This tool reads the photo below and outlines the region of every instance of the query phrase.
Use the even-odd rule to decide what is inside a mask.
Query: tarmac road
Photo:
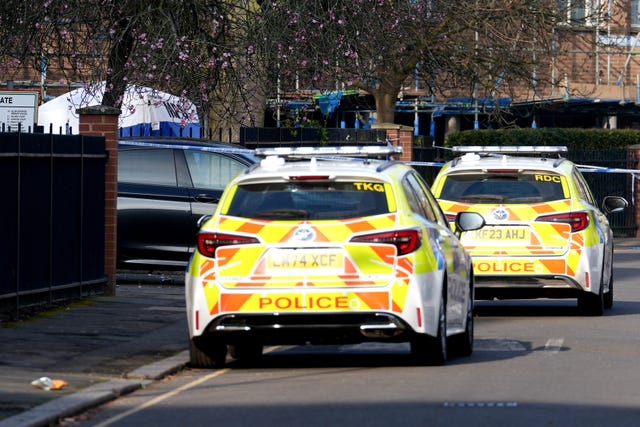
[[[0,324],[0,427],[36,427],[54,424],[59,420],[137,390],[153,381],[159,380],[182,369],[188,362],[188,345],[183,282],[181,275],[161,275],[135,276],[120,273],[115,296],[99,296],[13,324]],[[31,382],[45,376],[66,381],[68,385],[60,390],[48,391],[34,387]],[[617,239],[615,251],[640,252],[640,239]]]

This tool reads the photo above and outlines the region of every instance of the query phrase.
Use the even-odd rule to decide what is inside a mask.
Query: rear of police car
[[[611,280],[612,233],[606,218],[599,209],[582,175],[571,162],[554,154],[557,147],[539,147],[531,149],[533,157],[481,151],[466,153],[443,167],[432,188],[446,215],[452,219],[457,212],[472,211],[481,213],[487,222],[484,228],[463,235],[463,243],[472,256],[476,281],[476,298],[481,299],[506,298],[574,298],[597,314],[601,313],[603,297]]]
[[[347,343],[371,340],[407,341],[407,332],[414,330],[436,334],[438,310],[426,310],[424,302],[428,295],[418,294],[413,278],[441,283],[443,262],[433,258],[433,254],[424,247],[423,232],[418,225],[406,221],[399,212],[393,178],[393,167],[383,171],[379,167],[381,163],[367,160],[352,161],[286,160],[281,156],[268,156],[259,166],[237,177],[227,189],[213,217],[201,228],[197,248],[186,276],[187,308],[189,319],[192,366],[208,367],[222,366],[227,348],[233,357],[242,359],[260,356],[264,344]]]

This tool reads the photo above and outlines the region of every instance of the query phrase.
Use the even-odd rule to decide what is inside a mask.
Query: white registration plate
[[[498,244],[499,242],[512,243],[528,244],[531,238],[530,229],[526,227],[485,227],[471,232],[471,240],[476,243],[494,244]]]
[[[341,251],[335,250],[295,249],[274,249],[269,252],[267,259],[267,269],[271,272],[296,271],[314,271],[330,273],[342,273],[344,270],[344,257]]]

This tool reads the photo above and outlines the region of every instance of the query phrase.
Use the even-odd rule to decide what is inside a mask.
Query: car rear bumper
[[[203,334],[193,340],[214,338],[219,341],[229,344],[246,341],[260,342],[266,345],[297,345],[309,343],[314,344],[358,343],[370,341],[405,342],[415,333],[408,324],[395,314],[380,312],[360,312],[358,313],[333,313],[329,314],[319,313],[229,314],[217,317],[207,326]]]
[[[490,299],[519,299],[542,298],[575,298],[589,289],[583,288],[581,284],[571,277],[559,275],[529,276],[493,276],[475,275],[475,298],[479,300]]]

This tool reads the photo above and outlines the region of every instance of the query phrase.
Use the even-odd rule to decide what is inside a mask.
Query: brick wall
[[[81,135],[105,136],[105,146],[108,156],[105,171],[105,256],[104,264],[107,278],[106,295],[115,295],[116,283],[117,218],[117,197],[118,133],[118,120],[121,110],[116,108],[100,106],[93,106],[76,110],[80,117],[79,131]]]
[[[371,129],[382,129],[386,130],[388,141],[389,139],[394,146],[401,146],[403,153],[399,160],[404,161],[412,161],[413,133],[413,128],[408,126],[385,123],[381,124],[374,124]]]

